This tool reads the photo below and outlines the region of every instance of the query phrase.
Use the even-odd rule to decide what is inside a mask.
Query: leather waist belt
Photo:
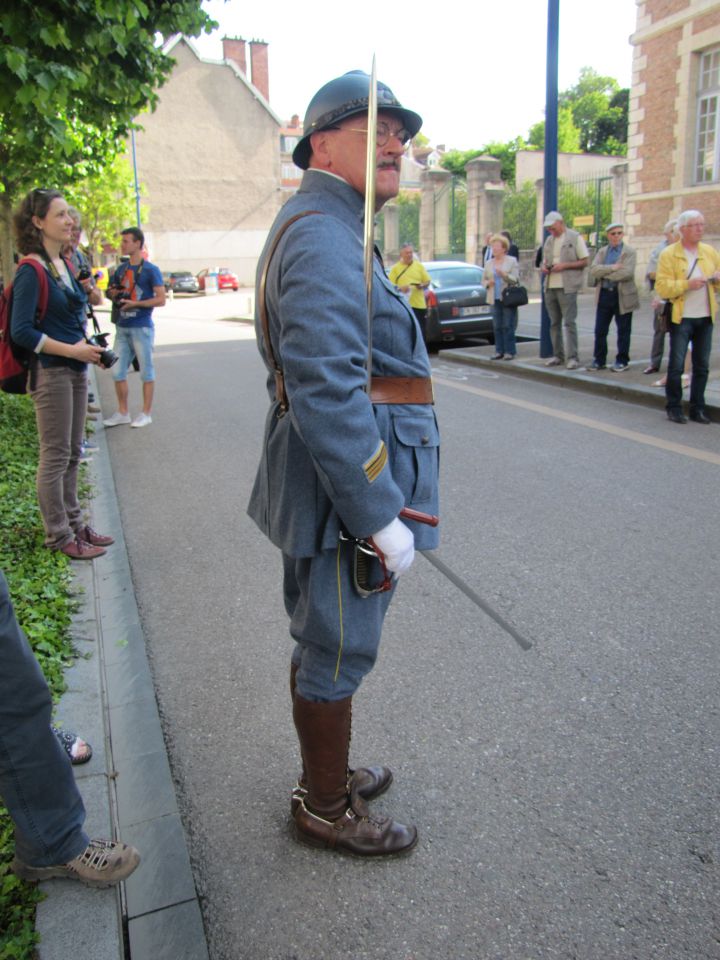
[[[386,377],[372,376],[371,381],[370,397],[373,403],[382,404],[434,404],[432,380],[428,377]]]

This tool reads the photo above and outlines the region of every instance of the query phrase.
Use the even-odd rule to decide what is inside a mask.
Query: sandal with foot
[[[91,759],[93,752],[91,745],[75,734],[58,727],[53,726],[52,729],[61,745],[67,754],[70,760],[73,765],[78,765],[86,763]]]

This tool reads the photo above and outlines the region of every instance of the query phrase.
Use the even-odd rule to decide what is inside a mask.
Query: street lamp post
[[[136,206],[136,214],[137,226],[141,228],[140,194],[139,187],[136,152],[135,131],[131,128],[131,143],[132,159],[134,179],[134,186]]]
[[[546,103],[544,169],[544,203],[543,220],[549,211],[557,209],[558,96],[558,48],[559,26],[559,0],[548,0],[547,54],[546,67]],[[546,310],[544,294],[545,285],[543,282],[540,335],[540,356],[544,358],[554,355],[550,335],[550,318]]]

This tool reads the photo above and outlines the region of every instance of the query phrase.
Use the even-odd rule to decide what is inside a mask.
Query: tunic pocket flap
[[[410,447],[422,447],[433,448],[439,446],[439,432],[434,418],[410,416],[393,417],[393,428],[397,440],[404,445]]]

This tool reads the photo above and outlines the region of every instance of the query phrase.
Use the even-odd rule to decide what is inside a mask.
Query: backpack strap
[[[46,269],[41,263],[32,257],[24,257],[18,263],[18,268],[23,265],[29,265],[34,268],[38,281],[39,287],[38,302],[36,310],[36,325],[40,325],[45,317],[47,310],[49,295],[49,286]]]

